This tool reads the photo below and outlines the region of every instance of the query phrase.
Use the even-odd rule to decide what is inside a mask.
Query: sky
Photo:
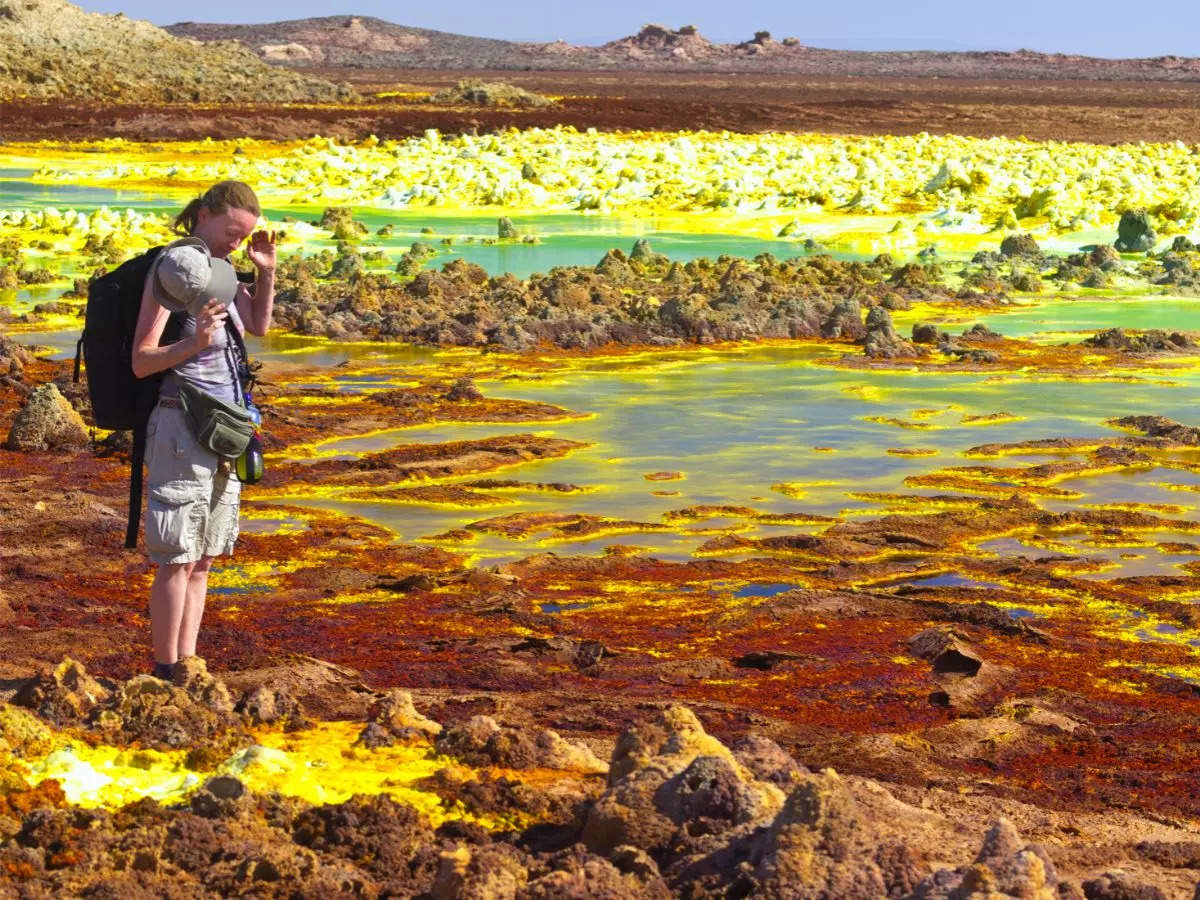
[[[691,23],[712,40],[724,42],[746,40],[757,30],[766,30],[779,39],[793,35],[806,45],[864,49],[1029,49],[1110,57],[1135,57],[1165,55],[1200,56],[1200,4],[1183,0],[1165,0],[1146,7],[1112,0],[895,0],[856,0],[838,3],[743,0],[737,3],[689,0],[610,0],[597,4],[542,0],[510,0],[506,3],[478,0],[405,6],[380,0],[260,0],[250,5],[241,0],[209,0],[205,4],[173,5],[154,0],[84,0],[77,4],[92,12],[121,13],[163,26],[185,20],[232,23],[261,23],[314,16],[347,15],[375,16],[398,24],[478,36],[530,41],[564,40],[578,44],[598,44],[633,33],[650,21],[673,27]]]

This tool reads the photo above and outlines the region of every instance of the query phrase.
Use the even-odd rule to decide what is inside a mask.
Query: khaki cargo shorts
[[[179,564],[195,562],[206,556],[232,555],[239,528],[240,483],[233,471],[222,471],[221,458],[197,444],[182,409],[158,404],[152,411],[147,428],[146,456],[148,493],[145,521],[145,540],[149,558],[156,564]]]

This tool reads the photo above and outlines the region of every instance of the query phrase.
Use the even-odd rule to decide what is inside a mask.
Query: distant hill
[[[649,24],[636,34],[598,46],[578,46],[559,41],[548,43],[512,42],[403,26],[366,16],[333,16],[254,25],[229,25],[186,22],[167,27],[170,34],[201,40],[237,40],[266,61],[291,67],[555,70],[626,70],[776,73],[823,76],[908,77],[1200,81],[1200,60],[1175,56],[1122,60],[1029,51],[863,51],[824,49],[803,45],[797,38],[776,39],[765,30],[740,43],[713,43],[689,25],[676,29]]]
[[[298,102],[331,101],[354,96],[350,88],[303,74],[284,71],[269,65],[239,42],[229,42],[218,51],[170,34],[146,22],[129,19],[123,15],[91,14],[64,0],[0,0],[0,100],[18,99],[129,102]]]
[[[239,41],[267,61],[299,66],[344,67],[402,67],[411,66],[434,68],[522,68],[513,62],[529,45],[397,25],[373,17],[335,16],[294,20],[265,24],[243,25],[186,22],[164,27],[172,35],[204,41]]]

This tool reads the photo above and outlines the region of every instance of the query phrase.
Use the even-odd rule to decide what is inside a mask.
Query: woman
[[[229,286],[230,296],[191,303],[191,312],[180,312],[180,340],[159,346],[171,309],[180,309],[163,278],[168,250],[160,254],[145,281],[134,339],[132,367],[138,378],[165,371],[158,399],[148,422],[146,452],[148,493],[145,534],[149,558],[158,566],[149,595],[155,676],[169,680],[178,660],[194,655],[206,596],[208,575],[215,556],[232,554],[237,533],[240,486],[229,461],[198,445],[178,401],[180,380],[188,380],[203,390],[234,403],[242,400],[238,373],[238,351],[226,332],[226,318],[243,333],[265,335],[271,324],[276,260],[274,233],[255,229],[262,211],[253,190],[242,182],[222,181],[191,201],[173,223],[176,231],[195,239],[188,251],[215,269],[249,239],[246,255],[257,269],[253,291],[240,284]]]

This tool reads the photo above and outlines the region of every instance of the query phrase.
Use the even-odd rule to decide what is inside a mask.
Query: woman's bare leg
[[[195,655],[198,634],[205,606],[208,574],[213,563],[213,557],[202,557],[192,568],[187,582],[185,602],[183,607],[176,651],[178,659]]]
[[[181,627],[185,610],[187,590],[195,563],[159,565],[150,592],[151,627],[154,656],[157,663],[170,665],[177,661]]]

